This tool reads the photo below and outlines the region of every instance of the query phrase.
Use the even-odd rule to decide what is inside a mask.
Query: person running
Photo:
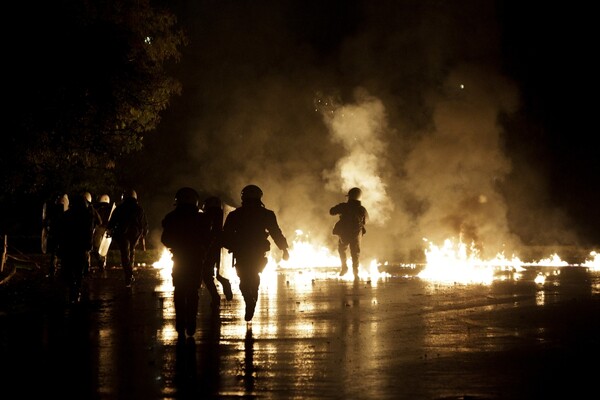
[[[175,199],[175,209],[168,213],[162,220],[162,227],[161,242],[171,251],[173,263],[172,275],[174,291],[175,325],[180,340],[184,339],[186,334],[191,337],[195,334],[199,296],[198,291],[203,281],[211,296],[213,309],[217,311],[220,300],[212,273],[207,273],[208,268],[205,262],[207,251],[211,238],[209,218],[198,208],[199,202],[199,196],[193,188],[183,187],[176,192]]]
[[[289,260],[288,243],[279,226],[274,212],[266,208],[262,201],[263,192],[257,185],[247,185],[241,192],[241,206],[230,212],[224,221],[222,245],[233,253],[235,269],[239,279],[239,287],[245,302],[245,321],[250,322],[254,316],[260,283],[260,275],[268,263],[267,254],[270,250],[269,236],[272,238],[278,248],[283,251],[282,259]]]
[[[224,216],[223,205],[221,199],[215,196],[206,197],[202,207],[203,212],[207,215],[211,229],[211,243],[207,257],[208,268],[210,268],[211,272],[222,285],[223,291],[227,300],[232,300],[233,296],[230,280],[220,274],[221,258],[221,247],[217,245],[222,235],[223,227],[223,220]]]
[[[355,187],[350,189],[347,195],[348,199],[346,202],[340,203],[334,206],[330,210],[330,215],[334,216],[339,214],[339,219],[336,223],[333,230],[333,234],[338,236],[338,251],[341,263],[341,267],[340,276],[344,276],[348,272],[347,257],[347,250],[350,249],[354,278],[358,279],[360,260],[361,243],[362,237],[366,232],[365,226],[368,221],[368,213],[365,207],[361,203],[362,189]]]

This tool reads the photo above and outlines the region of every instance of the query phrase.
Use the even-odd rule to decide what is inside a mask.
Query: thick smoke
[[[500,185],[511,171],[511,162],[502,149],[502,130],[498,122],[500,114],[513,112],[517,105],[517,93],[513,84],[489,71],[483,70],[479,67],[463,66],[452,71],[445,82],[442,90],[431,95],[429,101],[432,111],[433,124],[412,149],[406,160],[407,182],[417,198],[424,203],[424,210],[418,218],[419,234],[439,244],[446,238],[460,239],[469,244],[473,243],[477,249],[491,257],[508,246],[510,250],[514,249],[515,239],[508,225],[506,200],[500,190]]]
[[[167,184],[151,205],[155,228],[171,206],[171,194],[181,185],[196,187],[201,193],[220,195],[229,205],[238,206],[240,190],[250,182],[263,188],[265,205],[274,210],[289,241],[294,239],[297,228],[316,241],[334,249],[336,239],[330,233],[335,220],[328,212],[330,207],[345,200],[348,189],[356,185],[364,190],[363,201],[371,217],[363,245],[363,256],[396,262],[409,262],[421,257],[427,240],[438,243],[449,237],[473,243],[487,256],[518,247],[520,241],[509,221],[509,215],[523,214],[520,204],[531,204],[521,198],[506,199],[507,178],[515,179],[515,166],[505,150],[503,120],[520,108],[518,87],[501,74],[497,22],[492,2],[350,1],[306,3],[301,10],[296,2],[278,1],[244,2],[182,2],[179,15],[192,40],[178,72],[184,84],[184,96],[174,102],[152,146],[159,152],[173,152],[168,143],[180,144],[174,158],[161,160],[159,173]],[[545,210],[531,210],[532,222],[538,224]]]
[[[384,106],[381,101],[370,96],[362,90],[356,90],[356,104],[339,105],[333,100],[317,99],[317,105],[322,113],[325,122],[329,130],[332,143],[341,145],[344,152],[335,165],[334,169],[324,171],[325,187],[333,192],[342,192],[353,187],[360,187],[365,194],[360,200],[369,205],[369,222],[378,226],[383,226],[390,221],[390,214],[394,206],[387,193],[387,185],[383,178],[383,172],[391,168],[387,160],[388,152],[386,135],[389,131],[387,124]]]

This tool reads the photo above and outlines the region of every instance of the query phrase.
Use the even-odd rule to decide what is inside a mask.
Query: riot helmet
[[[84,192],[83,196],[87,203],[90,204],[92,203],[92,196],[90,192],[89,191],[85,191],[87,192]]]
[[[362,190],[360,188],[356,187],[349,189],[347,196],[350,200],[358,200],[360,199],[362,194]]]
[[[122,200],[129,198],[137,199],[137,194],[135,190],[133,189],[127,189],[123,191],[122,196]]]
[[[207,198],[206,198],[203,203],[202,209],[205,210],[209,208],[217,208],[221,209],[222,207],[222,203],[221,199],[215,196],[211,196]]]
[[[175,205],[177,206],[185,204],[193,205],[193,206],[197,207],[199,202],[199,196],[197,192],[192,188],[188,187],[184,187],[179,189],[176,193],[175,198]]]
[[[99,201],[101,203],[110,203],[110,199],[109,195],[105,194],[104,194],[100,196]]]
[[[87,196],[84,194],[78,194],[71,197],[69,204],[69,209],[84,209],[88,208]]]
[[[261,200],[263,193],[261,189],[258,186],[254,185],[248,185],[242,189],[241,193],[241,197],[242,201],[247,200],[253,199],[256,200]]]
[[[68,209],[69,205],[69,198],[68,194],[61,194],[57,200],[57,204],[61,204],[63,207],[63,211],[65,211]]]

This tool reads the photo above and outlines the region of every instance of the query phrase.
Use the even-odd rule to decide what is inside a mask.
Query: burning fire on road
[[[522,261],[517,255],[508,257],[500,253],[491,259],[482,259],[474,245],[469,246],[461,241],[447,240],[440,246],[425,240],[428,246],[425,252],[426,261],[425,265],[409,264],[399,264],[398,269],[402,271],[413,270],[412,275],[424,280],[441,284],[490,284],[496,280],[507,279],[507,275],[516,280],[522,279],[522,273],[529,267],[536,267],[552,269],[581,267],[593,271],[600,271],[600,253],[592,251],[582,264],[569,264],[556,253],[536,261]],[[351,271],[343,276],[338,276],[340,258],[327,247],[313,243],[304,236],[298,235],[299,238],[292,242],[290,250],[290,259],[286,261],[278,259],[276,250],[268,255],[268,263],[262,278],[275,277],[278,272],[295,272],[296,279],[308,280],[326,278],[353,281],[354,277]],[[360,265],[358,279],[374,284],[383,279],[389,278],[392,274],[381,270],[387,270],[388,263],[374,259]],[[153,264],[154,268],[160,269],[163,276],[169,279],[172,266],[171,254],[165,247],[159,260]],[[222,265],[232,266],[231,255],[223,251]],[[541,284],[545,281],[546,273],[539,272],[534,281]],[[235,282],[236,278],[234,273],[229,272],[229,277]],[[221,271],[228,271],[232,268],[221,267]]]

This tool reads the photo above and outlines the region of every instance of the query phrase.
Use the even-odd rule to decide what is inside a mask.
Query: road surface
[[[68,305],[61,284],[24,270],[20,289],[0,290],[0,376],[4,398],[153,399],[209,398],[218,399],[256,398],[265,399],[518,399],[583,398],[596,391],[597,368],[600,339],[600,273],[577,267],[529,269],[519,280],[510,275],[489,285],[437,284],[420,279],[412,268],[390,267],[378,279],[340,280],[335,269],[273,271],[264,277],[253,323],[244,322],[244,306],[236,284],[232,301],[223,300],[218,314],[211,313],[209,294],[202,288],[196,336],[183,342],[176,340],[171,282],[163,270],[141,265],[136,270],[137,281],[131,289],[125,287],[120,267],[87,276],[82,304]],[[543,285],[533,281],[540,270],[549,277]]]

